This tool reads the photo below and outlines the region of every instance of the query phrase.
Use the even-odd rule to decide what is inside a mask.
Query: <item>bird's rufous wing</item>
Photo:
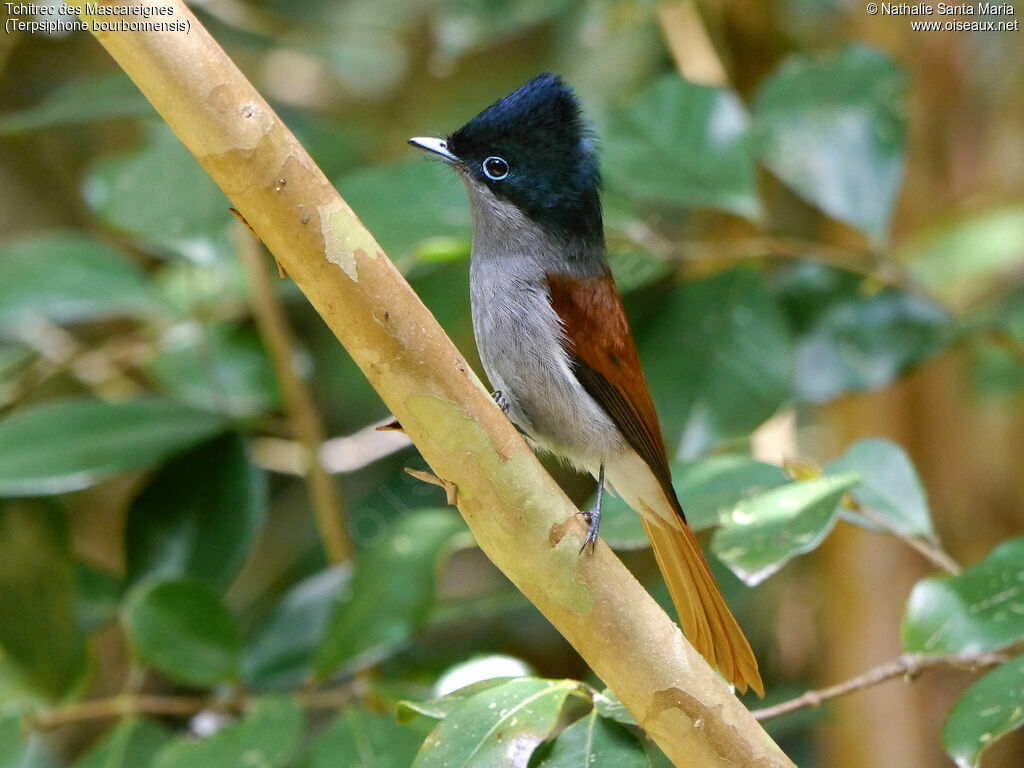
[[[563,325],[569,359],[577,379],[620,429],[629,444],[649,467],[682,524],[672,527],[641,517],[686,635],[700,654],[743,692],[750,686],[763,697],[764,689],[753,652],[723,598],[675,494],[660,427],[618,291],[609,271],[596,279],[584,280],[547,274],[550,302]]]
[[[583,387],[608,414],[622,432],[630,446],[638,453],[652,471],[670,503],[681,518],[685,519],[671,484],[671,477],[659,423],[617,288],[609,271],[596,279],[585,280],[547,274],[551,305],[562,322],[565,336],[569,343],[567,350],[575,375]]]

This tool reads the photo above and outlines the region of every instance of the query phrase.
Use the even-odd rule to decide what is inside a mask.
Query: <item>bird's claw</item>
[[[600,508],[597,506],[587,511],[581,513],[588,522],[588,529],[582,545],[578,554],[582,555],[589,545],[592,554],[595,551],[598,536],[601,514]]]

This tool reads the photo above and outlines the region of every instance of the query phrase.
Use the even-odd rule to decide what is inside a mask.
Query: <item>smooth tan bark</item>
[[[792,766],[790,762],[609,549],[601,543],[593,555],[578,556],[583,530],[574,506],[549,477],[410,287],[289,131],[184,5],[174,3],[174,19],[187,22],[189,32],[93,32],[99,41],[129,75],[237,208],[340,340],[405,429],[435,473],[456,489],[456,502],[484,552],[549,619],[631,711],[676,766]],[[161,190],[153,189],[154,206]]]

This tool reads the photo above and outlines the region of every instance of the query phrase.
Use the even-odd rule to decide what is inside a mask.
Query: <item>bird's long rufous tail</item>
[[[646,532],[652,544],[658,565],[665,579],[685,635],[700,654],[742,693],[750,687],[763,698],[764,688],[755,657],[745,636],[726,604],[700,548],[694,532],[684,522],[677,527],[654,522],[641,515]]]

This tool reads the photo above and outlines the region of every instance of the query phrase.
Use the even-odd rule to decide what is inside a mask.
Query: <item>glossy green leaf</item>
[[[917,583],[910,595],[902,626],[903,643],[906,650],[928,653],[970,653],[996,650],[1024,640],[1024,538],[1017,538],[1003,543],[977,564],[955,576],[928,578]]]
[[[442,696],[422,702],[408,700],[400,701],[397,706],[396,710],[398,722],[404,724],[421,715],[437,720],[442,720],[466,701],[479,693],[504,685],[512,679],[507,677],[496,677],[477,681]]]
[[[297,702],[292,698],[274,697],[261,699],[247,711],[240,721],[198,741],[188,738],[177,739],[160,750],[152,764],[153,768],[285,768],[298,748],[303,732],[303,714]]]
[[[196,686],[211,686],[228,681],[237,674],[241,651],[240,631],[235,619],[215,593],[202,582],[179,580],[164,580],[142,583],[131,592],[122,611],[124,625],[139,663],[153,666],[179,681]]]
[[[602,717],[607,718],[626,725],[638,725],[637,721],[616,696],[607,687],[595,696],[595,706],[596,710]]]
[[[427,617],[434,597],[436,572],[452,538],[465,530],[463,520],[448,510],[421,510],[395,520],[383,541],[361,554],[346,599],[340,603],[331,618],[315,663],[316,672],[322,676],[367,653],[384,653],[405,642]]]
[[[690,526],[696,530],[714,527],[740,501],[769,489],[789,482],[783,470],[776,466],[756,461],[745,456],[723,454],[711,456],[688,463],[671,463],[673,484]],[[608,494],[604,498],[601,528],[601,536],[614,549],[634,549],[650,546],[639,516],[621,498]]]
[[[735,506],[712,539],[711,550],[722,560],[748,585],[755,585],[778,571],[792,558],[812,550],[822,541],[834,524],[843,495],[858,482],[859,476],[853,472],[806,482],[798,482],[778,487],[756,497],[742,501]]]
[[[491,768],[498,765],[508,768],[526,768],[533,752],[540,743],[549,737],[558,724],[565,700],[580,685],[573,681],[553,681],[529,678],[511,681],[471,697],[448,715],[429,735],[412,764],[413,768]]]
[[[791,396],[792,350],[788,328],[781,312],[765,286],[763,275],[755,269],[736,269],[680,286],[634,325],[643,367],[654,397],[671,459],[677,451],[682,458],[694,458],[719,440],[744,436],[772,415]]]
[[[425,242],[439,237],[459,240],[464,243],[463,253],[467,255],[471,234],[469,207],[465,189],[453,172],[442,163],[432,160],[421,150],[419,155],[400,165],[368,168],[342,177],[336,185],[362,221],[375,234],[386,253],[401,265],[410,265],[416,248]]]
[[[129,581],[136,582],[147,576],[189,576],[206,582],[216,589],[227,588],[245,561],[264,519],[267,493],[265,475],[251,464],[245,440],[236,433],[227,433],[173,459],[154,475],[130,505],[126,525],[126,556]]]
[[[846,392],[884,388],[912,366],[930,356],[948,341],[952,325],[949,313],[934,303],[896,289],[882,288],[859,276],[806,261],[792,266],[776,284],[775,291],[797,334],[795,389],[799,398],[812,402],[826,402]]]
[[[856,503],[881,515],[904,535],[930,537],[934,535],[929,509],[920,480],[910,459],[901,447],[887,440],[869,439],[850,446],[843,457],[825,467],[828,474],[858,473],[861,481],[850,491]]]
[[[989,672],[976,682],[960,697],[947,719],[942,731],[942,741],[947,752],[962,768],[977,765],[983,751],[1000,738],[1024,725],[1024,656],[1019,656]]]
[[[25,407],[0,421],[0,496],[15,496],[59,494],[87,487],[120,473],[150,466],[225,429],[227,425],[223,418],[215,414],[196,410],[163,398],[145,397],[114,404],[82,396]]]
[[[75,613],[75,570],[67,531],[60,516],[36,502],[6,502],[0,509],[0,648],[34,690],[52,698],[64,693],[77,683],[85,669],[86,651]]]
[[[816,57],[803,53],[794,54],[762,84],[754,100],[753,117],[758,152],[763,162],[796,192],[829,215],[859,229],[878,241],[885,237],[903,176],[906,146],[905,105],[906,76],[903,70],[877,51],[853,45],[830,55]]]
[[[399,725],[393,716],[377,714],[352,705],[346,709],[311,745],[301,768],[409,768],[422,742],[422,736],[416,730]]]
[[[126,313],[152,312],[152,295],[139,269],[101,242],[76,234],[48,234],[13,242],[0,248],[0,336],[5,334],[3,326],[23,324],[38,316],[62,323],[102,319]]]
[[[914,278],[935,295],[951,306],[962,308],[971,306],[1005,285],[1006,279],[1014,279],[1024,267],[1024,257],[1019,244],[1024,241],[1024,205],[981,211],[962,218],[941,217],[935,226],[917,231],[901,245],[896,257],[899,263],[906,264]]]
[[[540,760],[535,761],[535,768],[578,768],[582,766],[614,766],[618,768],[650,768],[650,762],[642,746],[628,730],[616,722],[602,717],[595,708],[589,714],[578,720],[560,733]]]
[[[209,258],[212,246],[210,241],[221,234],[232,220],[229,201],[166,125],[159,123],[150,127],[143,144],[115,157],[98,162],[89,170],[84,183],[84,197],[95,213],[109,225],[186,254],[199,261]]]
[[[633,197],[668,205],[716,208],[750,217],[759,213],[747,113],[734,91],[691,84],[673,75],[664,77],[648,88],[628,110],[608,114],[599,120],[599,131],[604,149],[604,169],[609,187]]]
[[[780,467],[755,460],[747,456],[723,454],[710,456],[696,461],[672,465],[674,485],[691,527],[699,530],[717,525],[739,502],[789,482],[784,471]]]
[[[297,686],[311,674],[317,649],[323,637],[330,617],[351,575],[350,567],[341,566],[320,571],[296,585],[276,601],[269,614],[252,633],[245,643],[243,661],[243,677],[248,683],[266,687],[290,685]]]
[[[262,415],[280,408],[280,397],[273,368],[257,332],[253,328],[214,325],[196,329],[197,333],[177,338],[149,363],[148,368],[161,390],[190,405],[239,417]]]
[[[129,719],[121,722],[75,763],[75,768],[144,768],[150,764],[154,756],[171,738],[170,733],[165,727],[152,720],[138,719]]]
[[[117,118],[156,116],[154,109],[137,87],[124,73],[104,77],[74,80],[47,94],[36,104],[20,110],[6,112],[0,116],[0,135],[16,135],[51,127],[88,123]]]

